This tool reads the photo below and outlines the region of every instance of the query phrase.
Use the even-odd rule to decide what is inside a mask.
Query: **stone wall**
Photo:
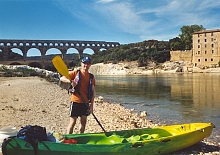
[[[185,61],[192,62],[192,50],[186,50],[182,51],[178,50],[180,51],[170,51],[170,61]]]

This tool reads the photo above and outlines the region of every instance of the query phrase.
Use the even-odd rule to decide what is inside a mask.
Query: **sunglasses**
[[[86,62],[83,62],[83,64],[88,64],[86,65],[92,64],[88,61],[84,61]]]

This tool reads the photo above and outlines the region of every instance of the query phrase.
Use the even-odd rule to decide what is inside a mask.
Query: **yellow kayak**
[[[214,127],[213,123],[192,123],[188,124],[183,124],[167,126],[161,126],[150,128],[145,128],[129,130],[114,131],[98,133],[71,134],[63,134],[64,141],[60,142],[56,142],[48,141],[38,142],[38,147],[37,154],[40,155],[101,155],[151,155],[165,154],[180,150],[195,144],[199,142],[205,138],[210,136]],[[25,141],[21,139],[16,137],[6,139],[3,143],[2,148],[3,155],[29,155],[34,153],[33,148]]]

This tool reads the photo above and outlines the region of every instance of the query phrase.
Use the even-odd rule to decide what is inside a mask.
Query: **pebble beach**
[[[69,120],[69,99],[70,97],[66,89],[61,88],[58,84],[50,82],[43,78],[37,77],[0,77],[0,117],[1,115],[0,129],[10,126],[16,127],[17,130],[20,130],[22,126],[31,125],[37,125],[45,127],[48,132],[53,132],[66,133],[66,128],[68,124]],[[106,131],[130,129],[147,127],[151,127],[157,125],[153,123],[153,120],[148,120],[146,115],[138,115],[134,113],[131,109],[127,109],[123,107],[120,103],[116,104],[103,101],[103,98],[96,96],[94,106],[94,114],[102,125]],[[183,154],[185,155],[190,154],[194,155],[209,154],[220,154],[220,144],[215,142],[211,142],[204,140],[202,142],[180,151],[172,153],[172,155],[179,154]],[[85,133],[96,132],[102,132],[102,130],[92,115],[89,115],[86,128]],[[79,133],[79,123],[78,121],[74,129],[74,133]]]

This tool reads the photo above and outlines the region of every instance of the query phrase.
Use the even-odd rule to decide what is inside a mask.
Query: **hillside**
[[[95,64],[90,67],[90,72],[96,75],[134,75],[155,74],[168,73],[166,74],[181,73],[220,73],[220,68],[213,68],[201,69],[192,65],[192,63],[188,62],[180,61],[172,62],[168,61],[159,65],[154,64],[156,63],[151,63],[150,65],[143,67],[138,67],[138,63],[135,61],[131,61],[133,62],[121,62],[116,64],[110,63],[105,64],[103,63],[99,63]]]

